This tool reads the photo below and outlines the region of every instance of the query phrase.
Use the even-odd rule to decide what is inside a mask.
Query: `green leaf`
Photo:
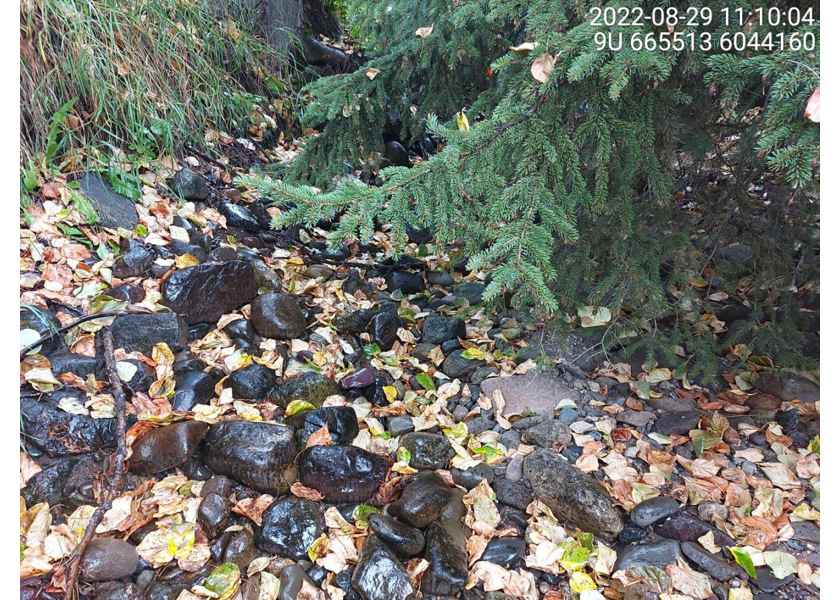
[[[416,323],[416,314],[411,308],[407,307],[399,307],[398,310],[398,315],[404,319],[407,323],[412,324]]]
[[[484,360],[485,356],[484,352],[477,348],[470,348],[465,350],[461,353],[461,357],[466,359],[473,360]]]
[[[310,360],[305,358],[305,365],[300,369],[304,372],[314,372],[319,374],[323,372],[322,368]]]
[[[415,377],[420,385],[427,390],[432,391],[436,390],[436,386],[431,376],[425,373],[420,373]]]
[[[409,450],[401,446],[397,451],[396,456],[398,462],[403,462],[407,464],[411,461],[411,454]]]
[[[304,400],[293,400],[286,408],[285,416],[292,416],[299,413],[303,411],[312,410],[316,409],[314,405]]]
[[[483,445],[479,447],[471,450],[475,454],[492,457],[503,453],[500,450],[492,446],[488,445]]]
[[[93,207],[92,203],[83,195],[71,190],[71,196],[78,210],[88,224],[94,224],[99,222],[100,220]]]
[[[744,549],[737,547],[729,547],[729,549],[736,561],[747,573],[750,577],[756,578],[757,576],[754,564],[751,556]]]
[[[240,570],[234,563],[224,563],[212,571],[205,582],[203,587],[212,592],[218,595],[219,600],[228,600],[234,597],[238,593],[240,586]]]
[[[364,504],[359,504],[354,509],[352,515],[357,524],[362,523],[365,527],[367,524],[367,517],[372,514],[379,514],[380,512],[379,508]]]
[[[375,356],[381,353],[380,347],[375,343],[369,343],[364,346],[363,351],[366,357],[370,357]]]
[[[609,308],[603,307],[594,307],[588,306],[579,308],[577,312],[578,315],[581,319],[581,327],[587,328],[606,325],[612,318]]]

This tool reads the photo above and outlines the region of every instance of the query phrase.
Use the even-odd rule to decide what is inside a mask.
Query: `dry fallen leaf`
[[[323,500],[324,497],[321,493],[314,489],[304,486],[298,482],[295,482],[291,487],[290,491],[293,495],[310,500],[315,501]]]
[[[372,68],[367,69],[365,73],[366,77],[371,80],[373,80],[379,72],[379,70],[371,67]]]
[[[433,31],[434,25],[428,27],[421,27],[416,30],[415,35],[424,38],[429,36]]]
[[[269,505],[274,501],[274,497],[268,494],[263,494],[255,498],[245,498],[237,501],[232,511],[247,517],[258,525],[262,525],[262,515]]]
[[[328,446],[332,444],[333,439],[327,424],[325,424],[313,433],[308,439],[306,443],[306,448],[309,448],[313,446]]]
[[[820,123],[820,86],[817,86],[812,93],[806,106],[804,116],[817,123]]]

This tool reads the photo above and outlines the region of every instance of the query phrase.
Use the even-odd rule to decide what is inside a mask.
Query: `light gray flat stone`
[[[566,397],[575,400],[580,396],[577,391],[564,383],[559,379],[548,374],[538,374],[534,371],[530,371],[526,374],[503,377],[497,377],[484,380],[481,384],[481,390],[486,396],[490,397],[496,389],[501,391],[506,403],[503,413],[505,416],[513,414],[523,414],[527,409],[538,414],[547,411],[552,411],[559,402]]]

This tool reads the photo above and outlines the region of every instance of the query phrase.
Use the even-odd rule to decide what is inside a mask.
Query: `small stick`
[[[113,456],[112,467],[114,473],[103,501],[96,509],[92,515],[83,536],[70,559],[68,576],[66,583],[65,600],[72,600],[78,579],[81,560],[85,550],[94,535],[95,530],[102,520],[106,512],[111,508],[112,502],[118,494],[124,480],[126,471],[126,400],[116,366],[112,333],[109,328],[104,328],[103,335],[106,369],[114,395],[117,425],[117,449]]]

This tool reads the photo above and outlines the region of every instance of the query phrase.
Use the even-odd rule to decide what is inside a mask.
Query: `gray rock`
[[[110,538],[95,538],[89,543],[80,562],[80,570],[81,578],[85,581],[105,581],[119,579],[132,575],[139,565],[139,557],[133,545],[121,540]]]
[[[422,342],[435,345],[439,345],[447,341],[466,337],[466,328],[463,319],[454,319],[434,314],[427,316],[424,322],[422,337]]]
[[[296,296],[284,293],[268,293],[257,297],[251,305],[251,321],[256,331],[262,336],[268,338],[284,340],[299,338],[304,332],[306,328],[306,319],[296,301]]]
[[[138,587],[133,583],[126,583],[114,581],[109,581],[103,583],[98,586],[92,600],[143,600],[143,595]]]
[[[391,463],[387,457],[353,446],[331,446],[313,446],[304,450],[298,457],[297,461],[300,483],[307,487],[318,490],[324,497],[325,502],[337,503],[366,502],[371,498],[385,478]]]
[[[441,477],[432,472],[420,472],[412,477],[399,499],[388,507],[389,514],[415,528],[422,529],[438,518],[450,503],[453,493]]]
[[[516,564],[526,551],[526,543],[523,538],[511,537],[495,538],[490,541],[480,559],[482,561],[490,562],[506,568],[509,568]]]
[[[258,547],[266,552],[295,560],[307,558],[307,551],[323,531],[321,524],[323,508],[319,503],[313,501],[291,496],[277,500],[269,506],[263,514],[263,525],[255,539]]]
[[[497,376],[499,373],[499,369],[495,367],[491,366],[484,366],[476,369],[471,378],[471,383],[475,384],[479,384],[491,377]]]
[[[127,314],[116,317],[113,322],[111,328],[115,348],[123,348],[128,352],[139,352],[149,357],[153,348],[157,343],[166,343],[173,352],[183,349],[187,343],[187,325],[184,320],[174,313],[164,313],[146,314]]]
[[[453,295],[457,298],[463,298],[467,300],[470,305],[476,305],[481,303],[485,287],[483,283],[479,282],[466,282],[457,284],[453,288]]]
[[[393,313],[381,312],[370,321],[367,327],[367,331],[371,334],[371,339],[384,351],[390,350],[398,338],[397,335],[398,330],[403,327],[405,323],[401,317]]]
[[[405,447],[411,454],[409,464],[412,468],[433,470],[446,468],[450,460],[455,456],[455,452],[448,439],[442,436],[423,432],[413,432],[403,436],[400,441],[401,446]]]
[[[321,278],[325,280],[328,280],[332,278],[334,274],[334,270],[326,265],[319,265],[315,264],[308,267],[305,273],[306,276],[314,279]]]
[[[86,173],[79,181],[80,186],[79,190],[91,203],[99,219],[99,224],[104,227],[115,229],[121,228],[132,231],[139,221],[133,201],[115,191],[112,186],[93,173]]]
[[[208,263],[179,270],[173,273],[161,284],[162,304],[168,307],[177,314],[183,315],[187,323],[191,325],[202,322],[215,322],[223,315],[249,302],[256,296],[257,287],[252,266],[244,261],[230,261],[225,263]]]
[[[191,420],[174,423],[150,430],[146,432],[136,439],[132,446],[132,454],[129,460],[130,469],[135,473],[143,475],[149,475],[178,466],[188,459],[198,447],[203,439],[208,427],[205,422]]]
[[[715,543],[719,546],[735,546],[735,542],[731,537],[695,517],[683,508],[655,526],[653,530],[658,536],[683,542],[689,541],[694,542],[711,530],[714,536]]]
[[[222,562],[225,563],[229,562],[237,565],[241,571],[244,571],[247,567],[259,554],[254,542],[254,535],[248,528],[234,532],[224,551]]]
[[[506,416],[513,414],[522,414],[529,410],[536,413],[541,413],[554,410],[555,406],[564,398],[576,399],[579,395],[576,390],[563,383],[560,379],[548,374],[539,374],[533,370],[523,375],[516,375],[508,377],[500,377],[487,379],[481,383],[481,391],[490,398],[496,389],[501,391],[506,403],[503,413]]]
[[[441,367],[441,369],[446,375],[452,379],[462,378],[470,372],[486,364],[484,360],[466,358],[462,356],[463,350],[455,350],[446,357]]]
[[[512,482],[517,483],[523,479],[524,473],[524,457],[516,453],[510,460],[508,465],[505,470],[505,478]]]
[[[287,380],[277,385],[269,394],[269,399],[274,403],[282,407],[288,406],[292,401],[305,401],[316,407],[322,406],[324,401],[327,397],[341,393],[339,386],[334,380],[327,378],[316,373],[309,372],[295,378]]]
[[[754,385],[758,390],[778,397],[785,401],[791,401],[798,399],[804,402],[816,402],[820,398],[819,387],[815,383],[803,377],[793,374],[785,372],[778,376],[772,374],[767,372],[760,372],[758,380]]]
[[[212,425],[206,434],[202,450],[202,456],[205,464],[218,474],[224,475],[251,487],[260,492],[278,495],[285,494],[296,479],[295,464],[294,460],[297,453],[293,430],[286,426],[269,423],[244,421],[222,421]]]
[[[743,574],[743,571],[734,564],[727,561],[721,557],[711,554],[698,544],[693,542],[684,542],[680,546],[683,553],[689,560],[718,581],[728,581]]]
[[[366,538],[359,555],[359,559],[352,576],[352,586],[361,596],[363,600],[412,600],[418,596],[410,583],[408,573],[393,553],[375,535],[371,535]]]
[[[230,387],[234,398],[239,399],[263,400],[274,385],[276,380],[275,372],[271,368],[259,363],[252,363],[233,372],[228,378],[225,383]]]
[[[155,261],[155,256],[147,246],[140,240],[133,238],[126,238],[121,243],[121,255],[114,263],[112,270],[115,277],[122,279],[139,276]]]
[[[663,435],[686,435],[689,431],[698,427],[700,417],[696,410],[674,413],[665,415],[657,419],[653,428],[654,431]]]
[[[174,191],[182,196],[186,200],[204,200],[209,197],[210,191],[203,177],[188,167],[184,167],[175,174],[171,181],[171,186]]]
[[[496,421],[489,417],[483,417],[479,416],[466,421],[468,432],[473,435],[477,435],[483,432],[493,429],[496,425]]]
[[[615,539],[624,526],[624,520],[620,511],[614,506],[611,498],[596,481],[576,468],[551,450],[539,449],[525,458],[524,472],[531,484],[535,496],[552,509],[556,517],[562,521],[567,521],[585,531],[593,533],[611,541]]]
[[[727,507],[721,504],[714,502],[702,502],[697,506],[699,518],[709,523],[714,523],[716,519],[719,519],[725,521],[728,517],[729,512]]]
[[[214,493],[204,495],[198,509],[197,517],[197,521],[210,540],[217,538],[222,532],[227,522],[230,512],[227,500],[218,494]]]
[[[529,444],[535,444],[545,448],[567,445],[571,443],[572,439],[569,427],[565,424],[557,420],[547,420],[527,429],[524,433],[524,437]]]
[[[794,532],[793,539],[816,544],[820,544],[820,527],[811,521],[791,522]]]
[[[440,518],[428,526],[425,533],[426,543],[425,559],[429,562],[429,566],[422,579],[420,589],[425,595],[443,596],[457,594],[465,590],[469,575],[468,556],[466,548],[467,529],[462,520],[467,512],[462,500],[463,492],[456,490],[448,506]]]
[[[262,288],[272,291],[280,291],[282,288],[282,280],[278,274],[273,270],[261,259],[254,259],[249,262],[254,270],[257,285]]]
[[[423,534],[417,529],[409,526],[389,516],[380,514],[370,514],[367,519],[368,524],[372,530],[388,548],[403,556],[413,556],[420,553],[426,544]]]
[[[646,405],[656,410],[661,410],[670,413],[678,413],[695,410],[697,406],[696,400],[689,398],[669,398],[664,395],[662,397],[645,400]]]
[[[485,478],[491,485],[495,477],[493,467],[485,463],[480,463],[474,467],[464,470],[453,468],[449,470],[455,483],[462,486],[469,490],[473,489]]]
[[[420,360],[424,361],[428,360],[431,353],[437,346],[435,344],[427,343],[420,343],[412,349],[411,356]]]
[[[656,416],[650,412],[630,410],[626,410],[617,414],[615,418],[618,423],[630,425],[640,430],[644,429],[646,425],[656,420]]]
[[[490,486],[496,494],[497,501],[506,505],[525,510],[534,498],[534,494],[523,485],[504,479],[497,479]]]
[[[728,261],[738,263],[743,263],[752,259],[753,255],[753,250],[749,245],[737,244],[731,244],[721,248],[720,251],[723,258]]]
[[[635,506],[630,515],[632,522],[640,527],[646,527],[675,513],[680,507],[680,503],[672,498],[662,496],[658,496],[644,501]]]
[[[501,434],[499,441],[505,448],[510,449],[516,449],[521,442],[521,432],[514,430],[508,430]]]
[[[620,571],[636,565],[649,565],[663,567],[672,564],[677,564],[677,560],[682,557],[679,543],[673,540],[665,540],[659,542],[647,544],[634,545],[624,548],[619,555],[614,567],[614,572]]]
[[[414,425],[410,416],[406,416],[400,415],[401,416],[388,417],[387,422],[388,430],[393,438],[414,431]]]
[[[794,576],[791,574],[782,579],[778,579],[775,577],[771,568],[766,566],[756,567],[757,577],[753,580],[760,590],[771,593],[786,585],[792,581]]]
[[[428,271],[426,274],[426,279],[430,285],[449,286],[455,283],[454,277],[449,273],[445,271]]]
[[[579,410],[568,407],[561,409],[558,419],[563,423],[570,424],[576,421],[579,415],[578,411]]]
[[[215,395],[215,385],[211,377],[202,371],[189,371],[175,376],[175,393],[172,403],[173,410],[186,411],[191,411],[197,404],[207,404],[211,398]]]

